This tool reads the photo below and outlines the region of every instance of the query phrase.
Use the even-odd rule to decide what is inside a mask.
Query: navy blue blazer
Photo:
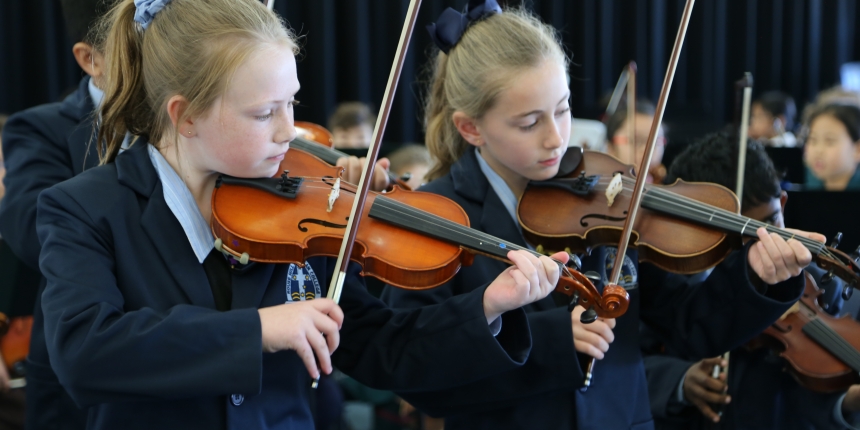
[[[833,414],[838,400],[844,392],[832,393],[817,393],[801,387],[785,369],[786,362],[766,349],[752,350],[740,348],[731,351],[728,386],[733,403],[724,408],[720,424],[716,426],[706,421],[695,406],[678,402],[676,398],[678,386],[686,371],[698,360],[692,360],[669,349],[664,353],[645,356],[645,366],[652,408],[657,430],[718,428],[741,430],[760,430],[764,429],[783,430],[838,430],[846,428],[834,419]],[[826,272],[812,265],[807,268],[824,292],[820,301],[831,315],[839,315],[845,304],[841,297],[843,282],[836,278],[825,284],[821,282],[821,276]],[[643,345],[643,353],[654,352],[654,341]],[[856,309],[851,309],[851,313],[856,317]],[[642,339],[650,337],[646,331]]]
[[[648,429],[653,427],[648,400],[648,395],[638,340],[640,318],[677,346],[695,356],[711,356],[728,347],[738,345],[760,331],[785,311],[800,294],[802,286],[799,278],[770,288],[767,297],[757,293],[748,279],[745,251],[732,254],[704,284],[688,286],[685,278],[667,273],[647,264],[631,264],[638,273],[639,288],[629,288],[630,306],[626,314],[616,320],[615,339],[604,359],[597,362],[592,386],[584,393],[580,392],[587,357],[578,356],[574,348],[570,316],[564,300],[544,299],[526,308],[534,346],[526,364],[516,370],[448,391],[433,393],[401,393],[408,400],[422,405],[425,412],[446,418],[446,429],[517,429],[521,428],[582,429]],[[481,171],[474,151],[468,149],[447,175],[420,189],[449,197],[465,209],[474,228],[520,245],[526,244],[516,225]],[[390,306],[401,308],[413,308],[441,302],[490,283],[508,265],[477,255],[474,264],[463,268],[451,282],[432,290],[410,291],[387,288],[383,297]],[[583,271],[593,270],[606,277],[608,249],[600,247],[583,260]],[[628,254],[635,263],[636,252]]]
[[[253,264],[232,272],[232,311],[217,312],[209,283],[180,225],[164,200],[162,186],[143,143],[139,142],[108,165],[92,169],[40,194],[37,227],[42,244],[40,267],[48,282],[42,299],[46,337],[52,365],[63,385],[80,405],[89,406],[88,429],[184,429],[191,428],[280,429],[313,428],[313,417],[309,405],[310,381],[301,359],[292,351],[263,354],[258,308],[287,302],[288,265]],[[482,289],[432,308],[396,313],[368,294],[354,264],[340,303],[345,315],[340,346],[332,358],[335,366],[366,385],[386,390],[443,389],[517,367],[524,362],[532,345],[524,312],[518,309],[504,314],[502,332],[493,338],[482,309]],[[307,260],[324,286],[333,270],[333,259],[315,258]]]
[[[93,116],[94,106],[88,91],[89,76],[80,81],[77,90],[61,102],[42,105],[17,113],[10,118],[4,128],[2,141],[7,173],[5,178],[6,194],[0,202],[0,233],[15,254],[26,264],[34,269],[38,269],[40,246],[36,231],[36,202],[40,192],[97,165],[99,161],[96,146],[90,144],[93,134]],[[34,294],[35,307],[33,311],[34,321],[26,370],[28,383],[26,388],[27,404],[26,426],[30,429],[81,429],[85,427],[86,412],[77,408],[60,385],[50,366],[44,336],[42,311],[39,302],[41,294]],[[44,289],[44,278],[40,277],[38,293]]]

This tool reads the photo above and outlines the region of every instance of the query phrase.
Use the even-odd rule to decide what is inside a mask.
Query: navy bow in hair
[[[436,23],[430,24],[426,27],[432,39],[439,49],[448,54],[451,48],[457,44],[470,23],[471,23],[492,14],[502,13],[502,10],[496,0],[470,0],[468,8],[466,13],[461,13],[451,8],[447,8],[440,16]]]

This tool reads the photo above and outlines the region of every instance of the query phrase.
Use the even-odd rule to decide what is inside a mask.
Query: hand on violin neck
[[[769,233],[762,227],[756,231],[759,241],[750,247],[748,257],[749,266],[762,282],[768,285],[773,285],[787,280],[792,277],[799,275],[803,269],[812,261],[812,255],[808,248],[796,239],[785,240],[776,233]],[[790,229],[785,230],[800,236],[818,241],[825,242],[825,237],[819,234]],[[756,279],[751,279],[755,285]]]
[[[488,323],[491,323],[503,313],[542,299],[554,290],[559,278],[560,268],[558,262],[566,263],[569,257],[567,253],[563,252],[556,253],[550,257],[538,257],[524,250],[510,251],[507,255],[508,259],[514,264],[499,275],[487,288],[484,293],[483,302],[484,311]]]
[[[580,318],[582,314],[586,309],[578,304],[571,313],[572,329],[573,333],[574,347],[578,353],[585,354],[599,360],[604,358],[604,354],[608,351],[610,345],[614,340],[614,335],[613,330],[616,324],[616,320],[600,318],[593,322],[588,324],[583,324]]]
[[[359,183],[366,159],[364,157],[360,158],[353,156],[343,157],[338,159],[336,165],[344,168],[343,181],[356,185]],[[374,167],[374,172],[371,185],[371,191],[382,191],[388,189],[389,185],[388,172],[390,165],[390,161],[386,158],[379,158]]]
[[[692,365],[686,372],[683,384],[683,390],[684,398],[698,408],[701,413],[708,419],[714,422],[719,422],[720,416],[713,410],[712,405],[728,404],[732,399],[727,395],[726,372],[721,372],[718,378],[713,378],[712,373],[714,366],[718,365],[725,369],[728,363],[720,357],[702,360]]]
[[[339,331],[343,322],[343,312],[334,301],[327,299],[312,300],[286,304],[258,309],[261,325],[263,352],[276,352],[284,350],[294,350],[303,361],[311,377],[315,379],[320,376],[320,367],[327,375],[332,372],[331,355],[339,345]]]

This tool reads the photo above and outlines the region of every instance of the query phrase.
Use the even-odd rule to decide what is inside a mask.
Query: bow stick
[[[398,83],[417,16],[417,12],[421,2],[420,0],[411,0],[409,6],[387,85],[382,104],[382,109],[374,128],[373,135],[373,143],[368,150],[362,175],[357,186],[357,191],[337,260],[336,271],[333,276],[326,297],[338,303],[340,299],[349,261],[360,220],[360,215],[363,211],[371,182],[371,178],[381,145],[381,141],[390,112],[396,88]]]
[[[741,113],[739,120],[739,149],[737,169],[736,188],[735,194],[737,195],[739,201],[742,201],[747,148],[748,130],[750,118],[750,113],[751,97],[753,82],[753,78],[751,72],[745,72],[744,77],[735,83],[736,89],[743,90]],[[723,367],[718,364],[713,367],[711,376],[715,379],[719,378],[720,373],[724,373],[728,375],[729,369],[728,365]],[[725,404],[714,405],[718,416],[722,416]],[[726,351],[721,357],[727,364],[730,359],[730,352]]]
[[[639,167],[634,191],[617,250],[609,285],[618,285],[625,256],[634,223],[642,197],[648,171],[650,170],[650,163],[655,147],[658,131],[661,126],[666,104],[678,61],[695,0],[687,0],[666,73],[649,134],[648,142],[645,153]],[[582,390],[585,391],[591,385],[596,358],[592,358],[588,366]]]

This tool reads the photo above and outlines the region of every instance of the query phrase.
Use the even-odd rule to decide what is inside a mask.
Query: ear
[[[774,120],[774,125],[773,123],[774,130],[781,134],[785,132],[786,131],[785,126],[786,121],[784,115],[778,115]]]
[[[73,45],[73,54],[78,65],[90,76],[97,76],[101,74],[101,66],[97,72],[94,65],[95,61],[94,54],[95,51],[92,45],[81,42],[78,42]]]
[[[463,138],[473,146],[480,147],[484,145],[485,143],[478,129],[476,120],[467,115],[461,111],[455,111],[452,115],[452,119],[455,126]]]
[[[785,208],[785,206],[787,202],[788,198],[787,192],[783,189],[780,193],[780,197],[779,197],[781,209],[784,214]]]
[[[182,118],[188,105],[188,101],[183,96],[177,95],[172,95],[167,103],[166,108],[172,124],[174,125],[174,130],[184,137],[188,138],[196,135],[196,131],[194,127],[194,120],[191,118]]]

